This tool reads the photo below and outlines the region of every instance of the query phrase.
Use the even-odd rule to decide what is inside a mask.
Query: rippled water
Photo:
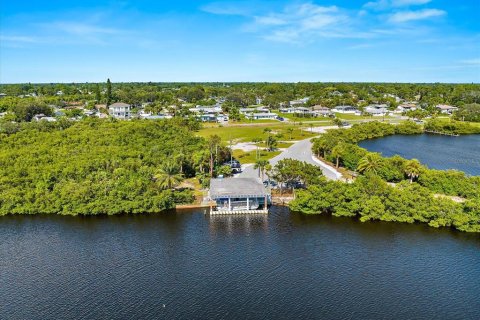
[[[157,215],[100,217],[26,216],[0,217],[0,319],[96,319],[100,318],[127,319],[176,318],[180,319],[251,318],[287,319],[302,318],[351,319],[480,319],[480,240],[478,236],[445,229],[438,230],[421,225],[407,225],[391,223],[361,223],[350,219],[293,214],[284,208],[274,207],[270,216],[211,217],[200,211],[185,211]]]
[[[363,141],[359,143],[360,146],[374,152],[380,152],[385,156],[389,157],[397,154],[407,159],[416,158],[429,167],[435,169],[457,169],[471,175],[480,175],[480,135],[467,135],[456,137],[428,134],[407,136],[397,135]]]

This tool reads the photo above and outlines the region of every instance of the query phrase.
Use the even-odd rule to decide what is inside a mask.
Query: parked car
[[[285,119],[283,117],[277,116],[277,118],[276,119],[280,121],[284,121]]]
[[[269,187],[274,188],[278,187],[278,183],[276,181],[272,180],[266,180],[264,181],[263,182],[264,186],[266,187],[271,186]]]
[[[231,167],[233,173],[241,173],[242,171],[241,165],[239,161],[234,159],[233,160],[225,162],[223,165],[226,165]]]

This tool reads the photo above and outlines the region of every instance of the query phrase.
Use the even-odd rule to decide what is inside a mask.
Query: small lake
[[[361,223],[351,219],[296,214],[283,207],[273,207],[270,216],[207,216],[200,209],[149,215],[98,217],[27,216],[0,216],[0,319],[273,319],[480,319],[480,237],[476,234],[461,233],[450,229],[436,229],[425,226],[380,222]]]
[[[422,163],[433,169],[454,169],[462,171],[470,175],[480,175],[480,135],[467,135],[456,137],[428,134],[420,135],[394,135],[376,139],[366,140],[359,143],[360,146],[374,152],[381,152],[384,156],[389,157],[397,154],[408,159],[416,158]]]

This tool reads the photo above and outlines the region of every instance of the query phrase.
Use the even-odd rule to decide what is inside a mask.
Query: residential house
[[[256,120],[273,120],[277,119],[277,114],[273,113],[250,113],[245,115],[247,119]]]
[[[301,106],[307,103],[310,98],[308,97],[306,97],[304,98],[290,101],[289,104],[289,105],[293,107],[297,106]]]
[[[389,111],[386,105],[370,105],[364,108],[364,113],[367,113],[372,115],[373,116],[385,116],[389,114]]]
[[[108,107],[109,113],[112,117],[119,119],[130,119],[132,115],[132,109],[131,105],[124,103],[117,102],[112,104]]]
[[[51,117],[47,116],[44,114],[36,114],[32,119],[32,120],[37,121],[43,121],[54,122],[58,120],[55,117]]]
[[[312,107],[314,113],[315,112],[318,116],[322,116],[326,117],[331,115],[332,114],[333,114],[331,110],[329,108],[321,106],[322,105],[316,105]]]
[[[295,111],[295,108],[291,107],[280,107],[279,110],[279,112],[284,113],[292,113],[292,115]]]
[[[413,103],[404,103],[400,105],[395,109],[394,113],[401,113],[409,111],[412,111],[417,109],[417,104]]]
[[[356,108],[352,106],[348,106],[337,106],[330,111],[335,112],[343,114],[350,114],[361,115],[361,112]]]
[[[440,110],[441,113],[445,114],[449,114],[451,115],[454,111],[458,110],[458,108],[453,106],[447,105],[437,105],[436,108]]]

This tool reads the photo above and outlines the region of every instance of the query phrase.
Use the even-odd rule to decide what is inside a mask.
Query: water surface
[[[408,159],[415,158],[432,169],[457,169],[471,175],[480,175],[480,135],[466,135],[454,137],[430,134],[423,134],[421,135],[394,135],[376,139],[366,140],[359,143],[360,146],[374,152],[380,152],[385,156],[389,157],[397,154]]]
[[[480,240],[478,235],[462,233],[447,229],[435,229],[425,226],[381,222],[361,223],[350,219],[292,214],[285,208],[274,207],[270,216],[211,217],[200,211],[186,211],[155,215],[101,217],[11,216],[0,218],[0,319],[150,319],[154,318],[177,319],[232,319],[237,318],[270,319],[319,318],[328,319],[480,319]]]

